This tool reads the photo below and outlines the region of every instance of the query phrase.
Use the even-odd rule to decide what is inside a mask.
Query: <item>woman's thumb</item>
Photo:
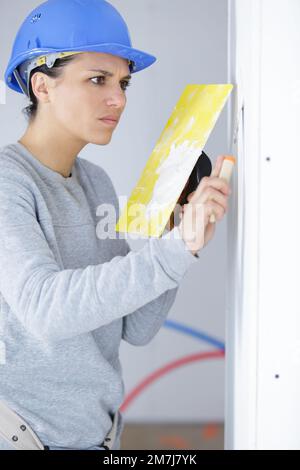
[[[217,158],[216,163],[212,171],[210,176],[214,177],[218,177],[220,173],[222,166],[223,161],[225,157],[225,155],[219,155]]]

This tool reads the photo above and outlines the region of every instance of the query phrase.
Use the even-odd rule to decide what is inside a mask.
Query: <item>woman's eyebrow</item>
[[[97,69],[91,69],[88,71],[93,72],[97,72],[101,73],[106,76],[111,77],[112,77],[115,75],[110,72],[105,70]],[[123,77],[123,79],[130,79],[133,77],[130,75],[126,75],[128,76]]]

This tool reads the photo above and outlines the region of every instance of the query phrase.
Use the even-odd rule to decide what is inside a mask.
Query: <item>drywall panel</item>
[[[229,81],[237,85],[231,112],[231,123],[229,134],[232,138],[232,150],[238,157],[237,171],[234,176],[234,197],[228,219],[228,271],[226,317],[226,379],[225,448],[230,449],[289,449],[300,448],[300,439],[297,427],[300,416],[299,396],[300,392],[300,370],[299,366],[300,336],[300,302],[298,294],[298,269],[300,255],[298,215],[299,211],[298,180],[299,164],[300,80],[300,64],[297,58],[300,41],[300,2],[296,0],[230,0],[229,5]]]

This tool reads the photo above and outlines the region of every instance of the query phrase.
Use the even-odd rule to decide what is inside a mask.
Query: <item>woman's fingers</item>
[[[206,186],[212,186],[216,189],[222,191],[225,195],[229,195],[230,187],[228,183],[222,178],[219,178],[219,176],[225,156],[226,155],[219,155],[216,162],[215,166],[212,171],[210,176],[203,177],[197,187],[195,191],[191,192],[187,197],[187,202],[192,202],[199,198],[200,195],[204,190]]]
[[[190,202],[195,202],[199,200],[201,202],[205,202],[205,198],[203,196],[204,193],[207,188],[211,187],[222,192],[225,196],[228,196],[229,194],[230,187],[228,183],[223,178],[215,177],[209,176],[211,177],[203,177],[195,191],[189,195],[187,199],[189,203]]]
[[[180,220],[179,229],[186,244],[192,252],[197,251],[204,246],[204,243],[212,237],[214,230],[213,224],[209,224],[211,217],[215,217],[218,221],[222,219],[228,207],[228,198],[230,194],[230,186],[224,178],[220,178],[219,176],[225,156],[221,155],[217,159],[216,164],[210,176],[204,177],[201,180],[195,191],[191,192],[187,197],[188,203],[183,205],[180,211],[179,216]]]
[[[203,191],[202,196],[203,201],[202,202],[198,200],[196,201],[192,201],[192,203],[197,204],[202,204],[206,202],[208,202],[212,200],[220,205],[225,211],[226,212],[228,208],[228,200],[227,202],[228,197],[219,191],[211,187],[209,187]],[[184,204],[180,212],[184,211],[184,210],[187,205],[188,204]],[[190,201],[189,198],[187,198],[189,204]]]
[[[206,186],[210,186],[220,191],[225,195],[228,196],[229,194],[230,187],[226,180],[223,178],[218,177],[214,177],[210,176],[206,182]]]
[[[229,196],[225,195],[219,191],[214,189],[211,186],[204,191],[203,196],[204,197],[206,201],[208,201],[212,200],[220,205],[226,212],[228,208],[228,200],[227,202],[228,197]]]
[[[206,205],[208,209],[209,214],[208,215],[208,222],[212,215],[215,216],[218,221],[220,221],[223,217],[226,211],[223,206],[213,201],[209,201]]]
[[[220,173],[224,159],[225,159],[225,155],[219,155],[217,158],[215,165],[213,168],[210,176],[213,177],[218,177]]]

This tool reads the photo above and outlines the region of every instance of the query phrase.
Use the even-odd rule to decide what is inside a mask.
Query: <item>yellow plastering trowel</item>
[[[186,86],[171,115],[152,153],[149,158],[140,178],[119,218],[115,228],[116,231],[139,234],[143,236],[161,236],[180,196],[215,124],[233,88],[232,84],[219,84],[195,85],[191,84]]]

